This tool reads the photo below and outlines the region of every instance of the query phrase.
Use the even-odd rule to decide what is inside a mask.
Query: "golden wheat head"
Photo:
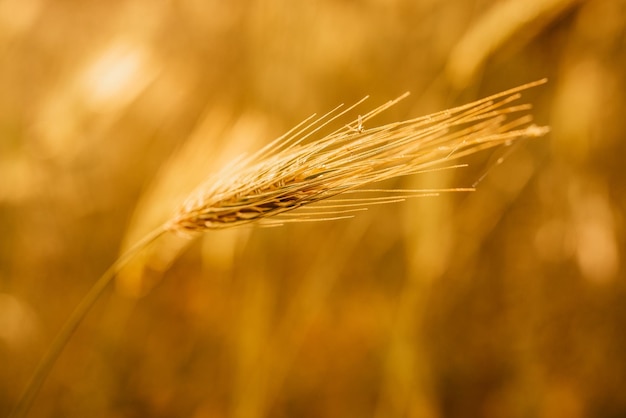
[[[330,199],[339,194],[364,190],[363,186],[394,177],[403,176],[440,168],[459,167],[450,161],[485,149],[508,143],[516,139],[544,135],[549,129],[531,124],[531,116],[524,113],[532,107],[528,104],[511,104],[521,97],[520,91],[545,83],[545,79],[531,83],[461,106],[422,117],[365,129],[366,122],[408,95],[404,95],[379,107],[324,135],[319,132],[354,111],[365,99],[345,109],[340,106],[319,118],[313,115],[255,154],[232,164],[204,184],[186,200],[177,213],[165,226],[166,230],[178,232],[199,232],[255,222],[265,226],[272,226],[295,221],[314,221],[352,217],[346,213],[363,210],[366,205],[398,201],[432,192],[424,190],[400,190],[395,194],[384,197]],[[466,191],[459,188],[442,191]],[[325,200],[325,206],[313,204]]]

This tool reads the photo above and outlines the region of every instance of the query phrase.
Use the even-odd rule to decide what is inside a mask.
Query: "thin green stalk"
[[[167,231],[162,226],[148,234],[131,248],[117,259],[94,284],[67,320],[36,368],[22,396],[12,412],[9,418],[20,418],[25,416],[32,405],[33,401],[46,379],[59,356],[78,327],[107,287],[119,271],[125,265],[140,251],[158,238]]]

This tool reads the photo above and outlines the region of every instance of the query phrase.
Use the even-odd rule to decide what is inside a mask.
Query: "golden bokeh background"
[[[624,265],[626,186],[623,165],[626,154],[626,3],[622,0],[405,0],[235,1],[199,0],[145,1],[0,0],[0,416],[12,409],[42,354],[83,295],[124,248],[167,218],[187,190],[239,154],[254,151],[314,112],[324,112],[343,102],[352,103],[369,93],[372,107],[409,90],[413,95],[380,117],[380,123],[431,113],[547,76],[550,83],[526,93],[538,123],[553,127],[548,137],[520,142],[499,166],[495,162],[506,150],[474,155],[466,168],[395,181],[394,187],[467,187],[487,171],[476,192],[419,199],[396,205],[376,206],[353,220],[210,232],[194,240],[168,236],[126,268],[78,330],[59,359],[31,409],[32,417],[357,417],[614,418],[626,416],[626,278]]]

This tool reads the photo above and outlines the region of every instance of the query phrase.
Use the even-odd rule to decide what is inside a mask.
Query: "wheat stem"
[[[26,387],[22,396],[9,418],[20,418],[25,416],[30,408],[36,396],[59,356],[80,324],[119,271],[140,251],[164,234],[166,231],[162,226],[148,234],[131,248],[117,259],[92,286],[88,293],[86,294],[70,316],[52,342],[49,348],[39,363]]]

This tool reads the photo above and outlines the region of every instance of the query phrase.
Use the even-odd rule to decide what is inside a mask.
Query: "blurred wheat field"
[[[371,208],[352,220],[264,229],[248,227],[207,233],[194,241],[169,236],[125,269],[70,341],[32,407],[30,417],[101,417],[618,417],[626,415],[626,286],[624,273],[626,182],[623,173],[626,85],[626,3],[620,0],[352,1],[287,2],[282,0],[229,2],[186,0],[172,2],[0,0],[0,205],[0,416],[10,413],[40,357],[82,296],[121,251],[168,217],[194,185],[244,152],[254,152],[311,114],[371,95],[371,103],[381,103],[409,90],[411,97],[378,117],[380,124],[439,111],[545,76],[549,84],[525,93],[538,123],[553,127],[549,136],[466,158],[467,168],[429,173],[395,181],[392,187],[417,188],[469,187],[486,172],[475,193],[442,195]]]

